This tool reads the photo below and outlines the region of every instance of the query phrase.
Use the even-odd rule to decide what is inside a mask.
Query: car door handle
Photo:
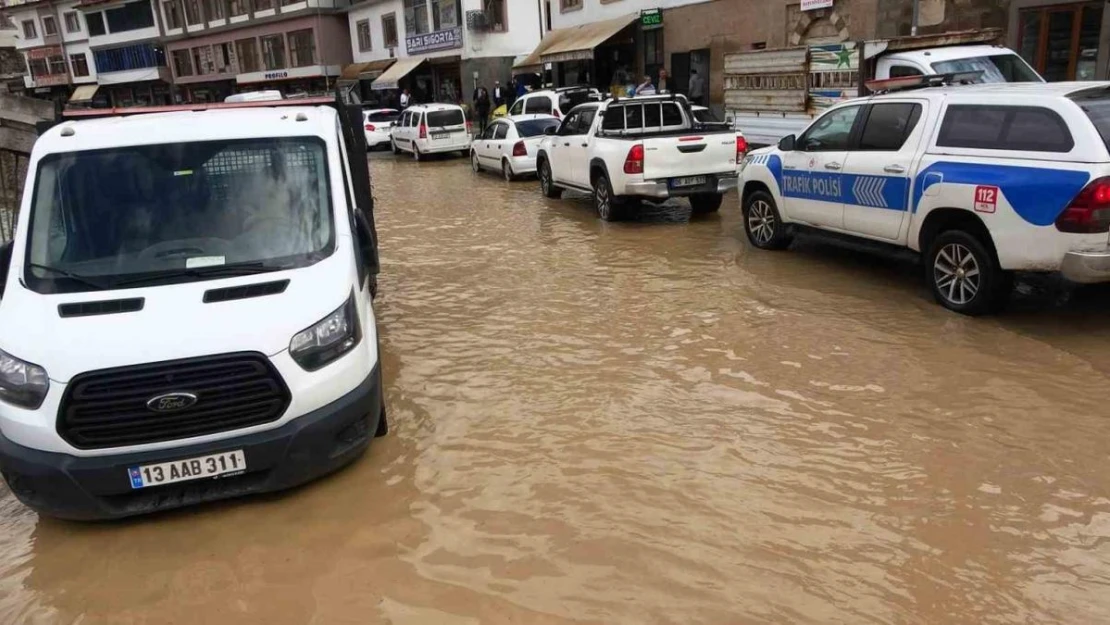
[[[832,170],[840,170],[842,166],[838,163],[834,162],[829,162],[831,163],[827,163],[823,166],[827,169]]]
[[[579,145],[581,145],[581,147],[588,147],[588,144],[587,143],[583,143]]]
[[[897,174],[901,174],[905,172],[905,168],[899,165],[888,165],[884,167],[884,172]]]

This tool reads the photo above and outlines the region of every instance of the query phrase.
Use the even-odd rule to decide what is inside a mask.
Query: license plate
[[[450,133],[443,132],[441,133],[432,133],[430,137],[434,140],[445,140],[450,137]]]
[[[169,484],[177,482],[230,475],[244,472],[246,468],[245,455],[242,449],[205,456],[162,463],[136,466],[128,468],[128,475],[133,489]]]
[[[706,176],[695,176],[691,177],[683,177],[671,179],[671,188],[682,187],[696,186],[705,184],[707,180]]]

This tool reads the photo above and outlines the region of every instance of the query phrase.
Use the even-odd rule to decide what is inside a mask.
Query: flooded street
[[[377,154],[371,158],[384,269],[377,308],[392,431],[347,470],[298,490],[114,523],[80,524],[37,518],[0,485],[0,624],[198,623],[289,624],[790,624],[1110,623],[1110,403],[1110,297],[1104,288],[1068,293],[1051,284],[1024,284],[1010,314],[986,319],[963,318],[934,305],[913,264],[805,239],[783,254],[755,251],[744,240],[735,196],[728,197],[720,215],[690,219],[685,203],[645,208],[647,215],[634,222],[602,223],[584,199],[543,200],[534,181],[512,183],[470,172],[464,160],[423,162]]]

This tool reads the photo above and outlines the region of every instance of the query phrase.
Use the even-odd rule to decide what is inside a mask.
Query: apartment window
[[[262,55],[263,62],[265,70],[273,70],[285,68],[285,56],[284,35],[273,35],[269,36],[261,37]]]
[[[582,0],[560,0],[561,11],[566,11],[581,8],[582,4]]]
[[[254,0],[254,7],[255,11],[272,10],[274,7],[273,0]]]
[[[149,43],[144,43],[106,50],[97,50],[93,52],[95,66],[98,73],[103,73],[165,66],[165,55],[161,46]]]
[[[54,75],[67,73],[67,65],[64,56],[59,55],[49,57],[48,61],[50,73]]]
[[[360,51],[367,51],[371,50],[371,37],[369,20],[361,20],[356,23],[356,32]]]
[[[483,9],[489,29],[493,32],[503,32],[507,31],[507,21],[506,0],[483,0]]]
[[[436,31],[452,28],[458,26],[461,21],[461,8],[459,0],[431,0],[434,29]]]
[[[1094,80],[1103,10],[1102,2],[1069,5],[1054,5],[1019,11],[1019,52],[1047,81]]]
[[[382,16],[382,22],[383,45],[388,48],[394,48],[398,46],[397,24],[395,13],[390,13]]]
[[[58,31],[56,21],[53,16],[42,16],[42,23],[44,34],[44,36],[49,36],[56,35]]]
[[[206,12],[206,19],[210,21],[219,20],[225,18],[224,0],[206,0],[205,10]]]
[[[135,30],[154,27],[155,23],[149,0],[140,0],[140,1],[127,3],[120,7],[106,10],[104,13],[109,31],[115,33]]]
[[[75,77],[84,77],[89,76],[89,69],[86,55],[84,53],[70,54],[70,63],[72,75]]]
[[[430,32],[430,25],[426,0],[404,0],[404,6],[406,27],[406,31],[408,35],[424,34]]]
[[[239,71],[243,73],[256,72],[261,70],[258,51],[256,41],[254,38],[238,40],[235,43],[235,49],[239,67]]]
[[[212,60],[211,46],[202,46],[192,49],[192,58],[195,71],[197,75],[206,75],[214,72]]]
[[[67,33],[73,33],[80,32],[81,28],[78,13],[75,11],[64,12],[63,16]]]
[[[193,68],[191,59],[190,50],[183,49],[181,50],[176,50],[171,53],[171,57],[174,74],[178,77],[187,77],[193,75]]]
[[[200,0],[184,0],[185,15],[186,21],[188,25],[196,25],[201,24],[203,20]]]
[[[49,69],[46,59],[40,58],[35,59],[30,59],[28,62],[28,66],[33,77],[49,75]]]
[[[89,36],[102,36],[106,34],[106,30],[102,12],[98,12],[86,14],[85,18],[88,30]]]
[[[315,61],[315,49],[314,34],[311,29],[301,30],[287,33],[291,67],[303,67],[312,65]]]
[[[165,17],[167,29],[179,29],[183,27],[181,0],[167,0],[163,5],[163,12]]]
[[[37,39],[37,31],[35,23],[33,20],[27,20],[22,22],[22,28],[25,39]]]
[[[213,61],[216,72],[221,73],[233,73],[232,62],[232,44],[227,43],[213,45]]]
[[[230,0],[229,7],[229,16],[234,17],[249,14],[249,0]]]

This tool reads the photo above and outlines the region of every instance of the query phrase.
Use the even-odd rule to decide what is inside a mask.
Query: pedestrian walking
[[[404,89],[400,97],[400,107],[402,110],[408,108],[411,103],[411,95],[409,89]]]
[[[479,129],[484,129],[488,123],[491,102],[488,90],[483,86],[478,86],[474,94],[475,109],[479,123]]]
[[[691,73],[689,81],[688,98],[692,104],[702,105],[702,101],[704,92],[704,81],[696,69],[691,69]]]
[[[495,83],[495,87],[493,93],[493,98],[494,108],[500,107],[506,103],[506,94],[505,89],[502,88],[499,79]]]

